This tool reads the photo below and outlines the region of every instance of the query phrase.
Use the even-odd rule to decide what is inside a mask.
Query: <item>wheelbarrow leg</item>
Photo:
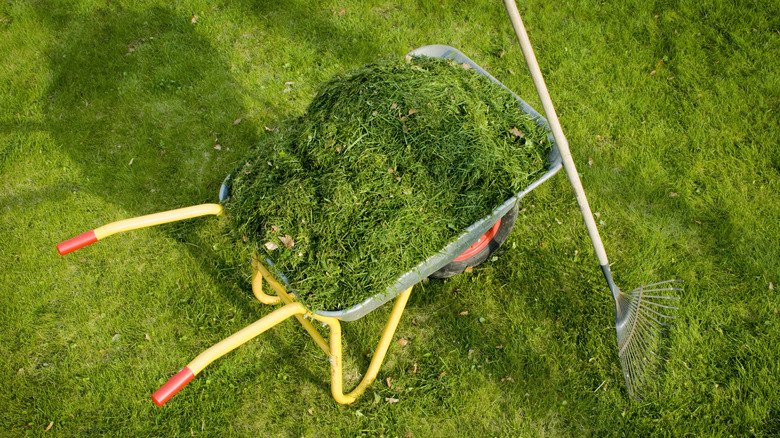
[[[326,324],[330,327],[330,346],[311,323],[304,319],[305,314],[296,314],[295,316],[322,350],[328,355],[331,366],[331,382],[333,398],[340,404],[349,404],[355,401],[375,379],[390,345],[412,290],[412,286],[398,296],[366,373],[356,388],[348,394],[343,394],[343,361],[341,327],[340,322],[337,318],[314,315],[310,317]],[[254,295],[262,302],[271,304],[277,302],[279,298],[286,303],[294,303],[293,298],[273,277],[263,264],[252,258],[253,274],[252,282]],[[266,280],[278,296],[269,296],[262,291],[262,280]]]
[[[378,345],[367,370],[363,378],[356,388],[348,394],[343,394],[343,363],[340,321],[335,318],[314,315],[313,318],[328,324],[330,328],[330,352],[332,396],[339,404],[349,404],[355,401],[375,379],[390,345],[411,293],[412,286],[400,294],[397,298],[390,316],[384,329]]]

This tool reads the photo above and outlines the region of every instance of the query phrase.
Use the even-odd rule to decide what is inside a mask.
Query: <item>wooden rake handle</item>
[[[569,148],[540,69],[528,36],[517,7],[515,0],[503,0],[516,35],[543,108],[546,117],[554,138],[557,144],[567,176],[574,192],[583,218],[599,262],[603,269],[609,265],[608,259],[596,224]]]

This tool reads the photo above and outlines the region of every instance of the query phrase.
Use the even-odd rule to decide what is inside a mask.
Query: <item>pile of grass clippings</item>
[[[344,310],[387,289],[396,279],[445,247],[468,227],[540,176],[548,168],[547,155],[550,147],[546,132],[520,110],[512,94],[474,71],[449,61],[424,57],[376,63],[349,73],[338,74],[323,84],[303,115],[270,136],[244,164],[233,172],[230,180],[231,198],[224,204],[236,236],[273,260],[278,270],[286,275],[301,300],[313,310]]]

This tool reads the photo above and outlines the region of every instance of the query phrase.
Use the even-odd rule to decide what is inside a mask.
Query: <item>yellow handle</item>
[[[202,204],[194,206],[177,209],[113,222],[95,229],[94,231],[98,240],[117,233],[183,220],[206,215],[223,215],[223,207],[218,204]]]
[[[290,317],[294,315],[301,315],[309,313],[301,303],[291,303],[277,309],[264,317],[211,347],[202,353],[186,366],[195,376],[212,362]]]
[[[147,215],[139,217],[113,222],[64,241],[57,245],[58,252],[62,255],[69,253],[116,233],[138,229],[171,222],[207,215],[223,215],[223,209],[221,205],[217,204],[202,204],[194,206]]]

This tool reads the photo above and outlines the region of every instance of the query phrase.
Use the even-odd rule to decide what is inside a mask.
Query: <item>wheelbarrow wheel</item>
[[[516,221],[518,210],[517,205],[508,212],[476,242],[467,250],[454,260],[429,276],[433,278],[448,278],[461,273],[468,267],[474,267],[486,261],[502,245],[509,235]]]

